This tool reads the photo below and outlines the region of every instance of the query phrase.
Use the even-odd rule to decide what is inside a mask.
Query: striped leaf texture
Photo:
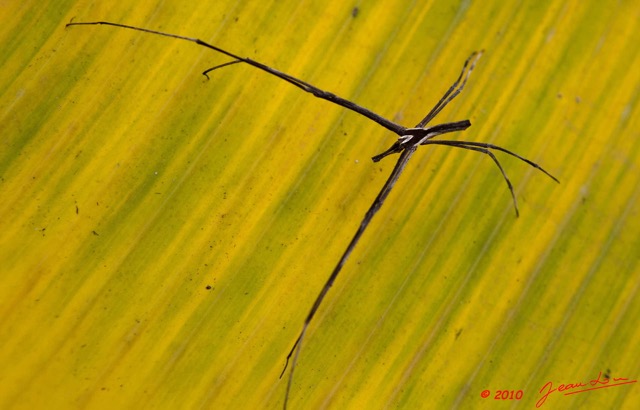
[[[640,3],[636,1],[410,1],[147,1],[136,4],[74,0],[39,1],[2,1],[0,20],[0,409],[278,409],[283,407],[287,378],[279,376],[310,307],[395,163],[396,155],[373,164],[371,157],[387,149],[398,137],[363,116],[316,97],[247,64],[234,64],[201,76],[202,71],[231,59],[194,43],[108,26],[64,26],[69,22],[105,20],[194,37],[263,63],[350,100],[404,126],[413,127],[450,87],[471,51],[485,50],[463,92],[432,123],[470,119],[472,127],[446,138],[496,144],[536,162],[560,180],[559,185],[529,165],[497,151],[496,155],[513,184],[521,216],[516,218],[508,188],[493,160],[482,153],[441,146],[420,147],[346,264],[310,326],[302,347],[289,398],[290,409],[473,409],[477,408],[640,409],[640,304]]]

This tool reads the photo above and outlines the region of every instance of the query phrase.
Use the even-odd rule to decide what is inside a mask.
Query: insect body
[[[210,49],[232,58],[232,61],[207,69],[202,73],[209,78],[207,74],[214,70],[237,63],[245,63],[281,79],[319,98],[347,108],[364,116],[398,135],[398,140],[388,149],[382,153],[373,157],[373,161],[377,162],[389,155],[400,154],[390,175],[365,215],[356,232],[325,284],[316,298],[304,322],[302,329],[287,356],[284,368],[280,376],[284,374],[291,359],[291,366],[284,401],[284,408],[286,409],[291,389],[294,372],[305,334],[309,325],[345,263],[372,219],[382,205],[412,156],[421,145],[439,145],[479,152],[488,155],[498,167],[510,190],[516,214],[518,216],[517,202],[512,185],[500,163],[492,151],[500,151],[519,159],[544,173],[558,183],[558,180],[535,163],[509,150],[493,144],[479,142],[436,139],[441,135],[464,130],[471,126],[469,119],[426,127],[437,114],[462,91],[482,52],[474,52],[465,62],[458,78],[428,114],[414,128],[406,128],[375,113],[357,104],[284,73],[255,60],[244,58],[199,39],[111,22],[100,21],[98,22],[70,22],[66,26],[93,25],[107,25],[149,33],[191,42]]]

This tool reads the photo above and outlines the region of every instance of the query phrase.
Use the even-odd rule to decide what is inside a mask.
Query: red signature
[[[630,380],[626,378],[613,378],[611,379],[606,376],[602,380],[601,378],[602,372],[600,372],[597,378],[590,380],[587,384],[580,382],[577,383],[561,384],[556,388],[553,387],[553,383],[549,381],[538,391],[543,394],[536,404],[537,408],[541,407],[545,402],[547,398],[551,393],[558,392],[565,392],[564,395],[568,395],[580,393],[593,390],[611,387],[629,384],[638,382],[635,380]]]

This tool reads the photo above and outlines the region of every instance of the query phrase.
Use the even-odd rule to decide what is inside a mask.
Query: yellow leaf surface
[[[287,378],[278,378],[308,310],[394,164],[394,156],[375,164],[369,159],[394,143],[393,134],[358,114],[319,99],[250,66],[238,64],[212,72],[209,81],[199,73],[229,59],[195,44],[107,26],[65,27],[66,22],[106,20],[195,37],[276,68],[353,101],[405,126],[415,126],[454,81],[465,58],[474,50],[486,50],[463,92],[441,113],[436,122],[470,119],[473,127],[451,138],[499,144],[538,163],[561,180],[559,185],[517,159],[497,153],[514,186],[521,214],[516,219],[507,188],[493,162],[483,154],[444,147],[421,147],[333,285],[306,336],[291,391],[290,408],[535,408],[549,383],[578,385],[551,393],[541,408],[640,408],[640,385],[632,383],[567,395],[591,387],[590,380],[611,377],[610,385],[640,378],[640,104],[640,4],[636,1],[417,2],[404,0],[342,2],[338,1],[210,2],[149,1],[137,6],[65,0],[50,3],[6,2],[0,7],[0,140],[0,409],[247,408],[282,408]]]

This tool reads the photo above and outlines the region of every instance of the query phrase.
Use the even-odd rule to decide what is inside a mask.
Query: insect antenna
[[[415,128],[421,128],[428,124],[440,111],[460,93],[466,84],[467,81],[477,62],[482,55],[484,50],[477,52],[473,52],[467,59],[464,64],[460,74],[457,79],[443,96]],[[465,79],[460,83],[463,77]]]
[[[461,145],[492,149],[503,152],[516,158],[524,162],[543,173],[557,183],[561,182],[555,177],[536,163],[528,159],[517,154],[512,151],[494,144],[488,143],[468,141],[442,140],[430,140],[423,142],[423,145],[428,145],[432,144],[437,145],[444,145],[458,147]]]
[[[209,79],[208,73],[215,70],[231,65],[243,62],[242,60],[234,60],[229,62],[217,65],[204,71],[202,74],[208,79]]]

